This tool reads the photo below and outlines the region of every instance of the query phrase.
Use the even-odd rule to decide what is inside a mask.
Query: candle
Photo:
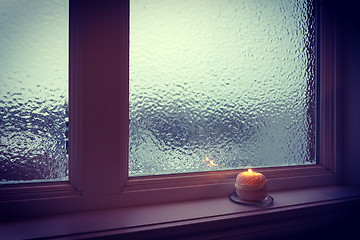
[[[254,201],[258,202],[264,200],[268,194],[268,190],[266,177],[263,174],[255,172],[250,169],[247,170],[249,171],[242,172],[237,175],[235,186],[236,192],[239,198],[246,201]]]

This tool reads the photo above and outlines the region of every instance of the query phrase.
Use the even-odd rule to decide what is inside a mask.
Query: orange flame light
[[[248,173],[251,174],[255,173],[250,169],[248,169]]]
[[[214,166],[214,167],[219,165],[213,162],[215,161],[209,159],[207,156],[204,161],[203,159],[204,162],[208,162],[207,166]]]

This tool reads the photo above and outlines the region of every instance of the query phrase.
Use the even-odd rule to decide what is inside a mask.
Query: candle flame
[[[250,169],[248,169],[248,173],[251,174],[255,173]]]
[[[209,159],[207,156],[204,161],[203,159],[204,163],[205,161],[210,163],[207,164],[207,166],[218,166],[218,164],[214,163],[214,161]]]

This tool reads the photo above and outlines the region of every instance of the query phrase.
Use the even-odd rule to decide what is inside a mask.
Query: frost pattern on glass
[[[313,5],[309,1],[289,0],[233,1],[211,0],[133,0],[130,9],[130,103],[129,172],[131,176],[220,170],[250,167],[262,167],[309,164],[315,163],[315,118],[316,114],[315,97],[315,21]]]
[[[9,0],[0,0],[0,107],[0,182],[5,183],[39,180],[68,180],[68,162],[66,142],[68,106],[68,0],[21,0],[17,1]]]

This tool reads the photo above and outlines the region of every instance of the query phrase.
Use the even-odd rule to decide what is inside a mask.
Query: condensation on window
[[[130,4],[130,103],[129,176],[181,173],[260,167],[300,165],[316,163],[315,157],[316,93],[316,35],[314,6],[311,1],[289,0],[228,0],[132,0]]]
[[[0,183],[8,183],[28,181],[39,181],[68,180],[67,130],[68,116],[68,15],[69,7],[68,0],[0,0],[0,117]]]

